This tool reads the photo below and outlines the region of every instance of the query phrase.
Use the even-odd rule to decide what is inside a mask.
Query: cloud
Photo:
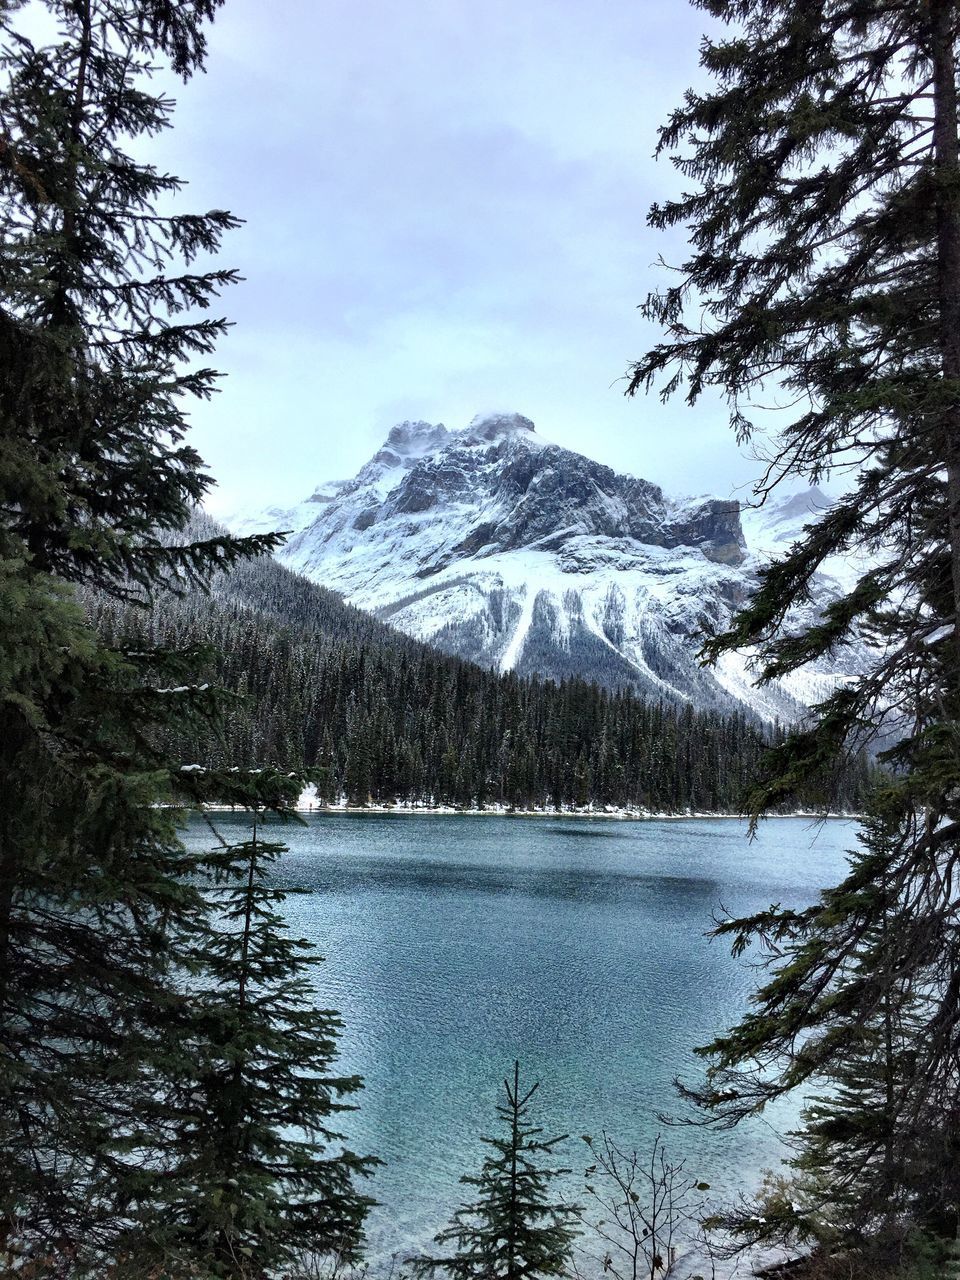
[[[208,73],[179,88],[175,128],[162,139],[160,161],[190,180],[184,204],[230,207],[248,220],[225,248],[224,260],[239,267],[247,282],[223,301],[236,326],[222,350],[223,393],[194,412],[194,440],[220,482],[220,509],[302,496],[320,479],[355,472],[397,417],[413,414],[460,426],[485,404],[509,405],[533,418],[546,436],[677,490],[726,492],[757,468],[738,456],[720,403],[697,409],[622,399],[622,372],[658,335],[641,321],[636,306],[656,281],[656,256],[680,257],[682,240],[654,235],[645,225],[646,208],[678,183],[668,164],[651,162],[658,125],[696,72],[702,12],[658,0],[617,0],[595,9],[573,0],[428,1],[402,6],[382,0],[292,0],[269,6],[258,0],[230,0],[212,30]]]

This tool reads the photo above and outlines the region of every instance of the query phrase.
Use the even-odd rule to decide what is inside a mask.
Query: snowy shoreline
[[[572,818],[633,821],[747,820],[744,814],[705,811],[663,812],[629,808],[519,809],[505,806],[491,805],[482,809],[408,804],[372,804],[364,806],[348,805],[344,803],[324,804],[310,797],[302,798],[290,810],[297,814],[336,815],[464,816],[557,819]],[[862,819],[861,813],[798,811],[774,813],[768,817],[797,819],[815,822],[830,820],[855,821]],[[206,812],[245,812],[243,806],[208,804],[203,806]]]
[[[520,809],[502,804],[492,804],[483,808],[442,805],[421,805],[396,801],[392,804],[349,805],[344,798],[332,804],[322,802],[313,786],[309,784],[302,792],[294,810],[299,813],[362,813],[450,816],[454,815],[552,818],[592,818],[646,821],[713,819],[745,820],[743,814],[686,810],[679,812],[655,811],[642,808],[594,805],[557,808],[537,807]],[[771,816],[801,818],[816,821],[826,818],[851,820],[863,816],[855,813],[824,813],[799,811]]]

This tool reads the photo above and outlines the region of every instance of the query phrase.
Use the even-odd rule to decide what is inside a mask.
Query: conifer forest
[[[667,812],[736,812],[766,748],[777,734],[744,713],[729,715],[643,700],[575,678],[558,684],[508,675],[501,677],[407,639],[269,560],[240,566],[208,593],[169,594],[149,611],[99,594],[86,600],[90,620],[111,644],[141,650],[198,650],[204,653],[195,677],[238,696],[224,715],[167,729],[164,742],[179,757],[215,769],[272,764],[316,773],[321,800],[354,804],[405,802],[430,805],[576,808],[609,806]],[[864,754],[798,788],[789,804],[851,812],[859,811],[871,779],[870,759]]]
[[[960,0],[619,0],[598,12],[552,0],[423,6],[222,0],[0,0],[0,1275],[15,1280],[707,1280],[947,1280],[960,1264]],[[463,405],[525,395],[539,419]]]

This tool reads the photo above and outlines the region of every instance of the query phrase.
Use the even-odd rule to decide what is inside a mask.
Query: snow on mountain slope
[[[737,502],[705,498],[673,500],[654,484],[624,474],[542,439],[529,420],[517,414],[481,414],[463,431],[423,422],[403,422],[391,430],[383,446],[352,480],[320,486],[308,500],[289,510],[276,508],[228,521],[237,532],[282,528],[291,532],[279,559],[407,633],[487,666],[560,678],[576,674],[651,697],[725,709],[748,706],[765,719],[790,718],[855,669],[856,654],[822,669],[806,671],[785,684],[757,691],[744,658],[728,655],[715,670],[701,669],[696,656],[706,630],[725,626],[732,612],[746,597],[761,560],[792,542],[827,501],[816,489],[742,514]],[[825,600],[842,586],[825,576],[821,593]]]

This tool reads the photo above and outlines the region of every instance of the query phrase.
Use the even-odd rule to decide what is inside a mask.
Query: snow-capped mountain
[[[646,696],[726,709],[747,705],[765,719],[790,718],[855,668],[856,654],[826,669],[805,670],[786,685],[755,690],[745,658],[726,656],[716,668],[703,670],[696,658],[705,630],[722,627],[749,591],[759,562],[794,539],[829,501],[814,489],[753,511],[741,511],[738,502],[711,498],[671,500],[654,484],[624,474],[541,438],[526,417],[498,413],[479,416],[463,431],[423,422],[404,422],[392,428],[383,446],[352,480],[322,485],[306,502],[228,521],[236,531],[279,529],[292,531],[279,559],[420,640],[488,666],[555,677],[580,675],[613,687],[629,687]],[[841,585],[824,574],[818,596],[828,599]]]

